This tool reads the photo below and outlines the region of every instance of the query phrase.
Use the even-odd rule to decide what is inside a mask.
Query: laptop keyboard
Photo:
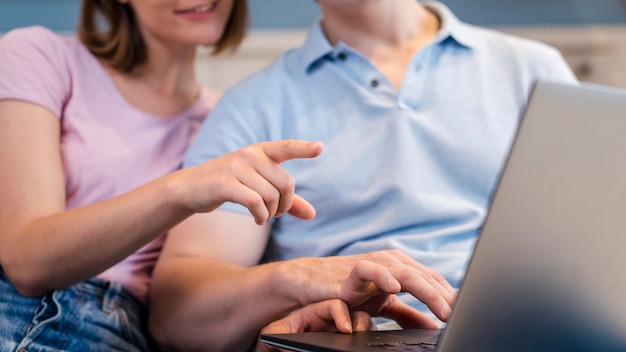
[[[437,346],[437,342],[430,342],[408,343],[392,343],[386,342],[384,343],[371,343],[366,345],[369,347],[380,348],[380,350],[391,351],[435,351]]]

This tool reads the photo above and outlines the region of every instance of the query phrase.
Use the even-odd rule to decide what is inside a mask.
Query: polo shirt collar
[[[460,21],[447,6],[439,2],[433,1],[426,1],[422,4],[428,9],[438,16],[441,22],[441,27],[434,39],[434,42],[442,42],[449,38],[461,45],[471,49],[476,45],[477,40],[475,32],[468,29],[467,25]]]
[[[434,40],[435,43],[441,43],[449,39],[463,46],[471,49],[476,43],[475,35],[472,31],[468,31],[466,25],[459,20],[450,10],[447,6],[439,2],[433,1],[427,1],[422,4],[437,15],[441,22],[441,27]],[[342,43],[338,43],[337,48],[333,48],[327,39],[322,28],[321,19],[318,19],[309,30],[307,37],[300,50],[300,57],[308,74],[320,66],[326,59],[334,60],[336,51],[346,45]]]
[[[322,28],[321,19],[319,19],[312,26],[309,31],[306,39],[300,50],[300,57],[308,73],[309,73],[319,66],[323,60],[331,56],[334,49],[326,37]]]

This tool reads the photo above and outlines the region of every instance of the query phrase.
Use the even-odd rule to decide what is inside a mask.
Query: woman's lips
[[[216,6],[218,2],[214,2],[208,4],[202,5],[188,9],[181,10],[177,10],[176,13],[179,14],[200,14],[212,11]]]

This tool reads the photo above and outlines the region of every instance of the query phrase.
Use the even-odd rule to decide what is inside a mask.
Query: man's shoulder
[[[529,57],[547,55],[553,55],[559,51],[552,46],[537,40],[503,32],[504,31],[489,28],[476,26],[468,24],[464,24],[465,31],[471,31],[476,40],[479,47],[489,50],[514,52]]]
[[[567,63],[558,49],[546,43],[533,39],[527,38],[512,34],[506,33],[493,29],[478,27],[466,24],[465,28],[473,33],[476,43],[476,49],[482,53],[481,57],[486,57],[493,62],[499,62],[505,69],[513,69],[521,75],[532,77],[545,77],[553,79],[562,79],[568,81],[575,80]]]
[[[306,80],[306,69],[302,64],[299,57],[299,49],[290,49],[280,55],[266,66],[246,77],[231,87],[227,90],[224,97],[233,96],[261,99],[267,99],[274,97],[281,96],[301,86],[302,82]]]

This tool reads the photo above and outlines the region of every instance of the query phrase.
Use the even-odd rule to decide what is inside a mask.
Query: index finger
[[[321,154],[323,147],[323,142],[313,142],[289,139],[291,140],[282,140],[278,141],[262,142],[258,145],[268,157],[277,163],[279,163],[296,158],[314,158]]]

